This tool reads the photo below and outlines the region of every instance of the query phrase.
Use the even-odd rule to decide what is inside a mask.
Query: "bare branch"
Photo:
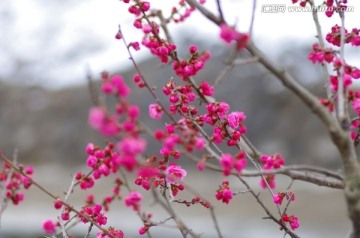
[[[321,186],[338,189],[344,189],[344,183],[342,179],[340,179],[341,175],[337,173],[325,169],[314,167],[313,169],[309,166],[284,166],[280,169],[268,170],[259,172],[258,170],[254,171],[246,170],[242,171],[240,175],[244,177],[259,177],[263,175],[278,174],[285,175],[294,180],[298,180],[311,183],[316,185]],[[185,150],[179,148],[180,152],[190,159],[195,162],[199,162],[201,160],[197,158],[193,154],[189,153]],[[211,163],[206,163],[205,166],[209,169],[215,171],[222,172],[223,169],[219,166]],[[239,173],[234,172],[230,174],[237,176]],[[326,175],[332,176],[329,179]]]
[[[272,174],[280,174],[285,175],[293,179],[294,180],[298,180],[307,182],[318,185],[319,186],[323,186],[331,188],[342,189],[344,188],[344,182],[340,180],[334,178],[330,178],[325,176],[322,176],[318,174],[312,173],[308,171],[299,171],[293,170],[290,168],[283,166],[285,167],[279,168],[281,169],[269,170],[264,171],[261,173],[265,175]],[[240,176],[249,177],[260,176],[260,174],[256,171],[243,171]]]

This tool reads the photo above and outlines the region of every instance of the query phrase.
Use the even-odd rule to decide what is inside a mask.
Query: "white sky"
[[[41,0],[0,0],[0,46],[0,78],[11,78],[15,69],[23,73],[17,76],[19,80],[29,80],[29,78],[36,78],[35,83],[42,83],[51,87],[68,86],[85,82],[85,65],[89,64],[95,76],[103,70],[109,70],[124,67],[128,67],[130,63],[122,42],[114,39],[118,24],[121,24],[124,33],[128,41],[140,39],[142,35],[132,28],[133,17],[127,11],[128,5],[118,0],[55,0],[51,1]],[[284,4],[288,7],[292,5],[290,0],[258,0],[255,21],[253,38],[267,54],[274,55],[281,51],[285,42],[304,41],[310,46],[315,40],[316,32],[311,12],[291,13],[286,10],[285,13],[262,13],[263,4]],[[247,31],[250,23],[252,6],[252,0],[221,0],[226,18],[229,23],[237,23],[237,28],[241,31]],[[173,26],[172,31],[175,35],[183,33],[185,29],[190,29],[199,36],[218,38],[219,32],[218,28],[199,14],[195,15],[184,24]],[[349,6],[354,6],[354,11],[346,14],[346,27],[350,30],[354,27],[360,27],[360,0],[349,0]],[[341,22],[337,15],[329,19],[324,13],[319,13],[324,34],[335,24]],[[152,5],[162,8],[165,15],[179,0],[150,0]],[[207,0],[206,7],[216,12],[215,0]],[[356,63],[360,68],[360,58],[348,58],[349,63]],[[359,49],[348,46],[347,53],[351,51],[360,53]],[[147,55],[136,53],[135,58],[139,59]],[[36,62],[29,65],[25,62]],[[316,1],[317,5],[323,1]]]

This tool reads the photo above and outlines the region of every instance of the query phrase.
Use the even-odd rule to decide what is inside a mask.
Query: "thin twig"
[[[279,220],[275,218],[275,217],[260,199],[258,194],[255,193],[251,188],[247,182],[238,175],[239,176],[236,176],[245,186],[249,191],[254,198],[255,198],[257,202],[263,209],[271,220],[272,220],[276,223],[286,232],[293,238],[299,238],[299,236],[290,230],[289,229],[288,227]]]
[[[252,37],[253,29],[254,27],[255,15],[257,3],[257,0],[253,0],[252,13],[251,22],[249,31],[250,37]]]
[[[247,189],[242,191],[237,191],[233,192],[233,194],[234,196],[240,194],[245,194],[251,192]]]
[[[222,238],[223,236],[221,232],[220,227],[215,214],[214,208],[210,203],[210,207],[209,207],[212,220],[213,220],[214,226],[219,238]],[[204,198],[204,197],[188,184],[184,182],[181,183],[184,184],[187,190],[204,201],[208,201],[208,200]]]
[[[340,37],[340,57],[341,65],[339,69],[338,70],[338,98],[337,96],[338,119],[343,129],[348,130],[349,128],[349,124],[347,118],[347,114],[345,108],[347,90],[344,86],[345,64],[344,56],[345,36],[345,17],[344,12],[340,9],[339,15],[341,20]],[[340,3],[336,0],[336,5],[340,8]]]
[[[64,199],[64,202],[67,203],[69,198],[70,198],[70,194],[72,193],[74,186],[75,188],[76,180],[76,176],[73,176],[72,181],[71,179],[71,183]],[[64,238],[68,238],[67,232],[66,231],[65,226],[61,226],[63,235]],[[65,212],[66,206],[63,206],[61,212],[62,215]],[[60,224],[63,224],[63,220],[60,214],[59,218]]]
[[[93,224],[90,224],[88,230],[88,231],[84,238],[88,238],[89,237],[92,230]]]
[[[287,211],[291,202],[292,202],[292,197],[293,199],[294,194],[292,194],[291,197],[289,197],[284,209],[283,213],[281,214],[286,214]]]
[[[224,18],[224,15],[221,7],[221,3],[220,0],[216,0],[217,7],[219,15],[223,22],[224,20],[225,22]]]

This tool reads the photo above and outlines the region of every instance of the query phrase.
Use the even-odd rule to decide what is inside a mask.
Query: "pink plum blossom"
[[[51,234],[55,233],[56,229],[55,231],[55,223],[51,220],[47,220],[42,223],[42,227],[45,233],[47,234]]]
[[[157,104],[150,104],[149,107],[149,116],[154,119],[160,120],[162,116],[163,112],[162,107]]]
[[[132,191],[126,196],[125,201],[125,205],[129,207],[131,207],[136,211],[138,211],[140,208],[140,204],[142,200],[142,196],[139,192],[135,191]]]
[[[187,172],[179,166],[175,165],[176,164],[171,164],[165,171],[166,177],[166,181],[170,183],[175,183],[183,180],[183,179],[187,174]]]

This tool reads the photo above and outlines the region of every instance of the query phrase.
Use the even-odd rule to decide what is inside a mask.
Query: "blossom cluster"
[[[133,191],[132,190],[127,196],[124,201],[125,201],[125,205],[128,207],[132,207],[134,211],[139,211],[140,207],[140,204],[142,200],[142,196],[139,192]]]
[[[215,195],[216,199],[221,201],[226,204],[228,204],[233,197],[233,193],[231,189],[230,190],[229,182],[226,180],[225,179],[222,183],[222,184],[218,190],[217,190]]]
[[[276,154],[272,156],[266,155],[262,155],[261,157],[261,161],[263,164],[263,168],[265,171],[268,170],[276,169],[280,168],[284,165],[285,161],[281,154]],[[271,188],[275,188],[276,184],[275,183],[275,175],[273,174],[267,174],[269,175],[265,175],[260,181],[260,185],[264,188],[267,188],[268,186]]]
[[[234,169],[239,173],[245,168],[247,163],[246,160],[245,154],[244,152],[240,152],[235,156],[230,155],[232,154],[224,154],[221,156],[220,163],[222,167],[223,171],[223,174],[226,176],[230,175],[232,169]]]
[[[93,205],[89,205],[82,208],[81,211],[80,219],[83,223],[87,223],[89,222],[89,218],[97,224],[101,226],[102,225],[106,225],[107,221],[107,217],[102,212],[102,206],[99,204],[95,204]]]
[[[326,36],[326,40],[330,43],[336,46],[340,47],[341,39],[341,27],[337,24],[331,28],[331,32],[329,32]],[[345,33],[345,44],[351,43],[352,46],[360,46],[360,42],[359,29],[357,28],[353,28],[349,33],[347,29],[344,29]]]
[[[322,63],[325,61],[330,64],[333,60],[335,56],[334,51],[330,48],[322,48],[318,43],[314,43],[312,47],[313,51],[309,53],[308,58],[314,63],[319,62],[317,63]]]
[[[282,203],[285,197],[287,199],[285,200],[291,201],[295,201],[295,194],[292,192],[280,192],[278,193],[273,195],[273,200],[275,204],[282,205]]]
[[[193,45],[189,47],[190,56],[189,59],[176,61],[173,64],[173,69],[176,74],[177,75],[185,81],[187,81],[189,77],[195,76],[199,71],[203,69],[206,61],[210,59],[210,53],[206,51],[206,52],[202,53],[202,54],[198,52],[197,47]]]
[[[283,214],[282,219],[282,223],[284,224],[289,223],[290,226],[292,230],[293,230],[297,229],[300,225],[299,220],[298,222],[298,217],[294,215],[290,215],[290,216],[286,214]]]
[[[19,168],[23,171],[24,175],[23,174],[19,172],[14,170],[8,163],[4,162],[2,165],[2,169],[0,171],[0,181],[3,185],[2,186],[6,189],[5,194],[6,199],[11,200],[11,202],[15,205],[17,205],[24,200],[24,195],[21,191],[22,188],[27,189],[29,189],[32,184],[32,180],[31,179],[33,172],[33,167],[29,166],[25,168],[24,167],[23,165],[19,165]]]
[[[245,33],[241,33],[237,31],[232,27],[229,26],[225,24],[222,24],[220,27],[220,38],[224,40],[227,43],[236,42],[236,46],[237,50],[240,50],[244,48],[247,44],[250,38],[250,36],[249,35]]]
[[[169,106],[169,110],[172,114],[181,113],[187,114],[189,113],[192,115],[196,115],[198,112],[197,108],[191,105],[190,103],[195,101],[196,97],[196,95],[190,85],[179,85],[179,86],[174,82],[175,81],[171,79],[163,86],[162,90],[165,95],[168,96],[170,105]],[[212,89],[207,89],[210,90]]]

